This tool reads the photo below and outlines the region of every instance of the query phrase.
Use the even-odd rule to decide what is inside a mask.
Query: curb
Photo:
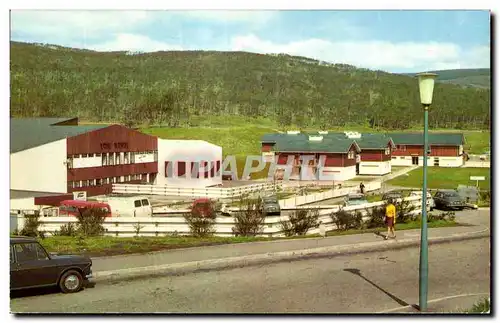
[[[332,246],[300,250],[298,250],[233,257],[161,265],[132,268],[108,271],[95,272],[92,282],[103,284],[137,279],[164,276],[176,276],[200,272],[238,268],[250,266],[255,266],[287,261],[294,261],[315,258],[321,258],[390,250],[394,250],[418,246],[420,242],[419,238],[415,239],[409,239],[382,241],[345,245]],[[490,237],[489,228],[480,231],[458,234],[454,234],[444,237],[429,238],[429,245],[445,243]]]

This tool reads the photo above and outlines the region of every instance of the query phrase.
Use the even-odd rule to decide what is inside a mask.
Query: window
[[[386,148],[385,151],[385,155],[389,155],[390,153],[390,148]]]
[[[398,146],[400,151],[406,151],[406,146],[404,145],[400,145]]]
[[[129,164],[129,154],[130,154],[129,152],[125,152],[124,155],[124,164]]]
[[[102,179],[96,179],[96,186],[101,186],[102,184]]]
[[[141,201],[139,200],[135,200],[134,202],[134,206],[137,207],[141,207]]]
[[[108,161],[109,165],[114,165],[115,160],[114,153],[109,153]]]
[[[97,157],[101,157],[101,153],[96,153],[95,156]]]
[[[23,244],[15,244],[15,250],[18,262],[25,262],[37,260],[47,260],[48,256],[42,247],[37,243],[27,243]]]
[[[107,166],[108,164],[108,158],[107,153],[103,153],[102,156],[102,166]]]
[[[118,152],[119,153],[115,153],[116,159],[116,160],[115,164],[117,165],[121,164],[121,160],[120,155],[122,154]]]
[[[81,154],[82,159],[83,158],[86,158],[87,156],[87,154]]]
[[[354,151],[349,151],[348,154],[348,159],[354,159]]]
[[[397,159],[397,157],[393,156],[392,158],[393,160]]]
[[[94,154],[92,153],[90,154],[88,154],[89,159],[90,158],[94,157]]]
[[[142,206],[149,206],[149,203],[147,199],[143,199],[142,202]]]
[[[79,188],[80,186],[80,181],[75,181],[74,184],[73,188],[74,187],[75,188]]]

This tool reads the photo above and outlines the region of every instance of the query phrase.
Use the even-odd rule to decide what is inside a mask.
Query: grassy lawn
[[[224,155],[234,155],[238,156],[257,155],[261,155],[260,144],[260,138],[267,133],[273,133],[300,128],[292,126],[285,128],[280,127],[274,122],[264,118],[259,119],[231,116],[213,116],[209,118],[194,116],[190,118],[192,126],[179,128],[159,127],[158,126],[152,127],[145,126],[141,128],[142,132],[167,139],[193,139],[204,140],[222,147]],[[452,129],[445,130],[430,130],[434,132],[464,132],[467,143],[465,149],[468,153],[476,154],[481,153],[488,149],[490,142],[490,132],[486,131],[479,131]],[[348,129],[349,130],[372,133],[381,132],[388,132],[383,129],[372,129],[360,126],[354,126],[339,127],[327,129],[332,132],[342,132]],[[317,127],[308,129],[302,129],[302,131],[318,131]],[[412,132],[418,131],[421,129],[408,129]]]
[[[473,305],[473,307],[467,310],[463,311],[465,313],[478,313],[476,314],[483,313],[489,313],[491,310],[491,306],[490,299],[488,298],[484,298],[484,299]]]
[[[490,169],[486,168],[454,168],[432,167],[428,167],[428,187],[434,189],[456,189],[459,184],[468,185],[474,185],[477,183],[469,180],[469,176],[485,176],[486,180],[479,183],[481,189],[490,189]],[[422,187],[423,168],[417,168],[406,175],[400,176],[385,183],[390,185],[408,187]]]
[[[278,238],[250,237],[215,237],[199,238],[180,236],[146,237],[132,237],[128,238],[110,237],[89,237],[82,239],[75,237],[64,237],[60,236],[48,237],[39,241],[49,252],[63,254],[86,254],[93,257],[100,256],[106,256],[123,254],[142,253],[154,251],[194,247],[262,241],[319,237],[319,235],[307,235],[303,236],[286,237]],[[383,231],[387,228],[372,228],[372,229],[337,231],[331,231],[327,233],[328,236],[347,235],[354,234],[371,233]],[[429,228],[456,226],[460,224],[453,222],[440,220],[428,223]],[[416,229],[420,227],[420,222],[412,222],[405,224],[397,224],[396,230],[403,230]]]

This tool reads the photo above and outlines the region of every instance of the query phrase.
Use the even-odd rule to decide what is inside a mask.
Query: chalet
[[[464,152],[463,148],[465,143],[465,139],[463,133],[429,133],[428,142],[430,147],[429,151],[428,162],[428,166],[453,167],[461,167],[464,163]],[[396,147],[392,153],[392,158],[391,162],[393,166],[400,166],[423,165],[423,133],[391,133],[390,135]]]
[[[302,180],[325,179],[342,181],[350,179],[356,176],[358,155],[361,151],[355,140],[347,137],[334,136],[330,136],[326,133],[321,132],[312,134],[302,133],[296,131],[283,134],[267,134],[262,137],[262,152],[264,160],[269,161],[276,161],[276,178],[283,178],[285,171],[288,170],[290,175],[290,179]]]

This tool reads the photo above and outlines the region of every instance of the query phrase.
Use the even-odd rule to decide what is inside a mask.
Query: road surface
[[[419,248],[409,249],[279,263],[257,267],[250,267],[214,272],[205,272],[176,277],[168,277],[122,282],[112,285],[98,285],[75,294],[64,295],[59,293],[39,294],[17,294],[11,301],[11,312],[51,312],[102,313],[109,312],[120,313],[143,312],[224,313],[372,313],[418,303],[418,278]],[[462,294],[490,292],[490,240],[486,238],[429,246],[429,300]]]

